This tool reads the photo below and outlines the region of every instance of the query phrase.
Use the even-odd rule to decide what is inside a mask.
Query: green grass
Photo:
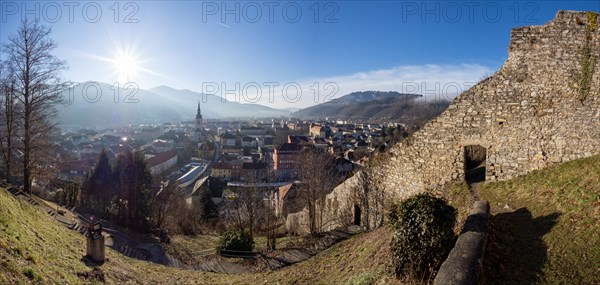
[[[490,202],[492,209],[491,229],[484,262],[485,282],[491,284],[600,284],[600,199],[600,155],[569,162],[551,168],[533,172],[509,181],[485,184],[481,188],[481,196]]]
[[[384,228],[352,237],[333,246],[308,260],[271,272],[234,275],[201,272],[167,267],[126,257],[109,248],[106,251],[107,261],[93,272],[93,267],[85,265],[81,259],[85,253],[85,241],[83,237],[60,224],[45,213],[25,202],[16,199],[4,190],[0,188],[0,259],[0,284],[88,284],[101,282],[84,276],[95,275],[99,270],[103,275],[107,284],[391,284],[399,283],[388,269],[389,253],[389,242],[391,238],[391,230]],[[191,246],[197,249],[214,246],[216,240],[209,238],[175,238],[179,247]],[[296,242],[298,238],[285,238],[278,240],[278,245]]]
[[[456,235],[459,235],[461,231],[465,221],[468,216],[474,202],[474,198],[469,189],[469,186],[464,182],[457,182],[449,185],[444,190],[443,196],[448,202],[448,204],[457,209],[456,223],[455,224],[454,231]]]
[[[347,284],[352,285],[366,285],[373,284],[373,275],[370,273],[362,273],[364,274],[360,274],[352,276],[347,280]]]
[[[571,162],[504,182],[481,185],[480,195],[489,201],[493,209],[492,226],[484,263],[484,282],[492,284],[600,284],[598,273],[600,266],[600,236],[599,229],[600,203],[600,156]],[[108,261],[97,268],[104,274],[107,284],[400,284],[391,274],[389,245],[392,231],[386,227],[352,237],[335,245],[306,261],[273,272],[232,275],[208,273],[172,268],[128,258],[108,248],[106,253]],[[0,284],[85,284],[96,281],[80,277],[93,270],[81,261],[85,251],[84,237],[69,230],[35,207],[14,198],[4,190],[0,191]],[[463,183],[451,186],[446,194],[450,204],[459,209],[459,215],[465,215],[472,203],[468,189]],[[176,242],[181,246],[193,245],[198,249],[214,246],[214,239],[182,239]]]
[[[489,200],[492,207],[491,229],[484,264],[484,282],[493,284],[600,284],[598,271],[600,267],[600,236],[599,230],[600,204],[600,155],[567,163],[504,182],[484,184],[480,189],[481,198]],[[105,275],[107,284],[399,284],[391,272],[389,246],[391,230],[386,227],[355,236],[337,244],[306,261],[273,272],[231,275],[176,269],[128,258],[107,247],[107,262],[97,268]],[[4,190],[0,190],[0,284],[82,284],[97,282],[80,276],[93,270],[80,260],[85,252],[84,237],[67,229],[38,209],[14,198]],[[446,193],[450,203],[465,215],[473,201],[465,184],[454,184]],[[196,248],[213,247],[214,239],[182,240],[181,245],[196,243]]]
[[[62,274],[62,268],[68,268],[75,272],[89,270],[80,260],[84,253],[83,242],[83,237],[66,231],[46,214],[26,203],[14,198],[4,190],[0,190],[0,240],[0,284],[31,283],[81,283],[75,275]],[[81,244],[81,247],[73,247],[72,244]]]

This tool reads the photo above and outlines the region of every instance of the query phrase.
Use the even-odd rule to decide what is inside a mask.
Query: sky
[[[279,108],[299,108],[321,103],[354,91],[376,90],[423,94],[431,98],[451,98],[499,69],[507,57],[507,49],[512,28],[529,25],[541,25],[551,20],[559,10],[583,10],[600,12],[600,1],[326,1],[90,1],[20,1],[0,0],[0,41],[5,42],[8,35],[16,32],[23,17],[38,17],[41,23],[52,28],[51,37],[59,44],[54,54],[68,62],[70,68],[62,74],[72,82],[98,81],[123,86],[130,81],[143,90],[163,85],[178,89],[187,89],[221,96],[244,103],[258,103]]]

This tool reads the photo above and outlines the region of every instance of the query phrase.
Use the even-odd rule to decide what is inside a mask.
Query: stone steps
[[[127,244],[118,242],[115,241],[112,247],[117,251],[124,255],[128,257],[137,259],[142,260],[148,260],[148,255],[135,248],[134,248]]]
[[[115,241],[113,248],[119,252],[129,257],[141,260],[149,260],[148,254],[134,248],[124,243],[117,242]],[[7,190],[13,195],[20,199],[25,201],[35,206],[41,205],[35,200],[31,197],[24,194],[17,188],[13,187],[9,187]],[[69,229],[77,232],[80,234],[85,235],[87,231],[87,226],[83,225],[76,221],[71,224],[64,224]],[[58,213],[52,209],[45,207],[41,207],[45,212],[53,218],[58,217]],[[71,211],[75,209],[74,207]]]

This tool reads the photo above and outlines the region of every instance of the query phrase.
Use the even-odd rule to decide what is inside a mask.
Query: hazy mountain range
[[[188,90],[178,90],[165,86],[161,86],[146,90],[116,88],[106,83],[89,81],[77,85],[62,94],[69,104],[58,106],[58,122],[64,128],[101,128],[125,126],[129,124],[147,124],[193,120],[195,116],[198,101],[201,105],[201,110],[204,118],[266,118],[283,117],[318,118],[389,119],[393,120],[429,118],[440,113],[448,106],[448,102],[424,102],[421,95],[374,91],[354,92],[326,103],[298,110],[297,108],[276,109],[257,104],[248,104],[230,101],[214,95],[206,95]]]
[[[67,91],[63,92],[63,97],[71,103],[58,107],[58,119],[61,126],[68,127],[95,127],[99,128],[121,126],[130,124],[176,122],[187,120],[191,120],[195,118],[198,101],[201,105],[201,110],[204,118],[255,118],[288,116],[291,112],[287,110],[276,109],[256,104],[246,104],[225,100],[218,96],[212,95],[206,95],[188,90],[178,90],[165,86],[161,86],[146,90],[139,89],[132,97],[133,88],[127,89],[117,88],[105,83],[91,81],[79,84]],[[119,94],[118,98],[115,96],[117,89]]]

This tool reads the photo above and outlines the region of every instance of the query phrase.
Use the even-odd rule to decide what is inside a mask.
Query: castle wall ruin
[[[600,153],[600,32],[598,28],[599,16],[595,13],[560,11],[552,21],[540,26],[530,26],[513,29],[508,50],[508,58],[502,68],[493,75],[456,97],[447,110],[404,141],[392,147],[368,178],[379,182],[386,200],[399,200],[423,191],[438,191],[449,182],[465,179],[465,146],[481,146],[485,148],[485,182],[505,180],[556,164]],[[325,198],[323,212],[324,230],[354,223],[353,211],[356,205],[365,202],[360,198],[362,189],[361,175],[356,175],[337,187]],[[308,214],[304,211],[288,217],[298,223]],[[369,225],[376,226],[377,222],[370,217]],[[366,216],[366,211],[361,207],[362,214]],[[587,86],[582,86],[585,82],[587,76]]]

